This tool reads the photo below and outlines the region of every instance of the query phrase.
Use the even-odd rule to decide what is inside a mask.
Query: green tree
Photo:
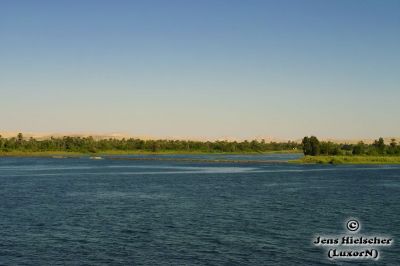
[[[19,148],[21,148],[23,144],[23,135],[22,133],[18,133],[16,143]]]
[[[355,155],[360,155],[365,154],[365,145],[361,140],[360,142],[353,146],[352,154]]]
[[[304,155],[311,155],[312,151],[312,149],[310,139],[308,136],[305,136],[302,141],[302,147]]]
[[[393,155],[397,153],[398,152],[396,139],[391,139],[391,141],[389,147],[387,149],[387,153]]]
[[[373,146],[376,150],[378,154],[384,154],[385,150],[385,146],[384,141],[382,137],[378,138],[380,139],[374,141]]]
[[[318,139],[314,136],[311,136],[309,140],[310,140],[311,150],[311,154],[312,156],[316,156],[320,154],[320,143]]]
[[[395,148],[396,148],[397,144],[396,139],[392,138],[394,139],[391,139],[390,147]]]

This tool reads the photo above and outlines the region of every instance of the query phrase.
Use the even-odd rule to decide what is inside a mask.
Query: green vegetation
[[[400,156],[400,145],[398,145],[395,139],[392,139],[389,145],[385,145],[383,138],[376,140],[371,144],[365,144],[362,142],[355,144],[339,144],[331,142],[321,142],[314,136],[310,137],[304,137],[302,141],[302,147],[304,155],[318,156],[319,155],[345,155],[349,156],[352,155],[375,156]]]
[[[26,156],[37,155],[41,156],[58,155],[79,155],[91,153],[92,154],[128,154],[155,153],[159,154],[186,153],[254,153],[289,152],[297,152],[301,149],[301,145],[291,141],[283,143],[259,141],[255,140],[238,142],[234,141],[218,141],[210,142],[178,140],[158,140],[124,139],[106,139],[96,140],[92,137],[74,137],[66,136],[62,138],[52,138],[43,140],[29,139],[25,139],[20,132],[18,136],[10,138],[2,138],[0,134],[0,155],[11,156]]]
[[[292,163],[307,163],[330,164],[400,164],[400,156],[372,156],[362,155],[363,156],[350,155],[344,156],[338,155],[334,156],[306,156],[297,160],[289,161]]]
[[[320,152],[320,143],[318,139],[314,136],[309,137],[304,137],[302,143],[303,149],[303,153],[306,155],[311,155],[315,156],[319,154]]]
[[[305,136],[302,141],[302,147],[305,157],[298,160],[290,161],[294,163],[319,163],[342,164],[400,164],[400,145],[398,145],[395,139],[392,139],[389,145],[385,145],[383,138],[376,140],[371,144],[366,144],[362,142],[355,144],[339,144],[331,142],[321,142],[314,136],[309,137]]]
[[[8,138],[2,138],[0,134],[0,156],[54,156],[62,158],[65,157],[80,156],[89,154],[104,155],[153,154],[217,154],[221,153],[238,154],[281,153],[296,153],[302,149],[305,156],[299,160],[290,161],[294,163],[355,164],[400,164],[400,147],[394,138],[387,146],[382,137],[370,144],[365,144],[362,142],[355,144],[339,144],[331,142],[319,141],[317,137],[313,136],[309,137],[304,137],[301,144],[289,141],[280,143],[260,141],[255,140],[238,142],[234,141],[206,141],[162,140],[120,139],[106,139],[96,140],[92,137],[73,137],[67,136],[60,138],[53,138],[42,140],[37,140],[32,138],[26,139],[20,132],[16,137]]]

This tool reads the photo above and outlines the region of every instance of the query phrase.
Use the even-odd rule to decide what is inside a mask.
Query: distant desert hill
[[[264,139],[267,142],[285,142],[289,140],[284,139],[280,139],[268,136],[264,137],[258,136],[250,138],[239,138],[227,136],[215,137],[199,137],[177,136],[158,136],[140,135],[136,135],[125,133],[104,133],[76,132],[60,132],[56,133],[46,132],[21,132],[26,140],[27,139],[32,138],[40,140],[48,139],[52,137],[57,138],[61,138],[65,136],[80,137],[87,137],[92,136],[95,140],[106,139],[124,139],[133,138],[147,140],[153,139],[184,140],[207,141],[216,141],[220,140],[231,141],[257,140],[260,141]],[[1,132],[0,130],[0,135],[4,138],[16,137],[20,132],[15,131],[11,131]]]
[[[59,133],[39,132],[20,132],[22,133],[24,138],[26,139],[28,138],[32,138],[40,140],[48,139],[52,137],[57,138],[61,138],[65,136],[78,137],[87,137],[91,136],[96,140],[113,138],[114,139],[120,139],[133,137],[127,134],[113,133],[106,134],[90,133],[86,133],[82,132],[78,133],[67,132],[63,133]],[[4,138],[8,138],[15,137],[17,136],[19,132],[0,132],[0,135]],[[142,136],[139,138],[146,139],[146,137]]]

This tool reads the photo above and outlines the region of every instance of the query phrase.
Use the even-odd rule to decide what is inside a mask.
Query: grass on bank
[[[318,164],[400,164],[400,156],[355,156],[349,155],[347,156],[305,156],[299,159],[289,161],[290,163],[313,164],[317,163]]]

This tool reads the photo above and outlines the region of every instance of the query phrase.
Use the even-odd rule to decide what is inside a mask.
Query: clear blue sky
[[[239,0],[157,1],[28,1],[2,0],[0,6],[0,131],[53,131],[125,132],[138,135],[212,137],[219,136],[247,137],[258,136],[273,136],[285,138],[299,138],[310,133],[323,137],[351,138],[358,137],[400,136],[400,0],[287,1]]]

